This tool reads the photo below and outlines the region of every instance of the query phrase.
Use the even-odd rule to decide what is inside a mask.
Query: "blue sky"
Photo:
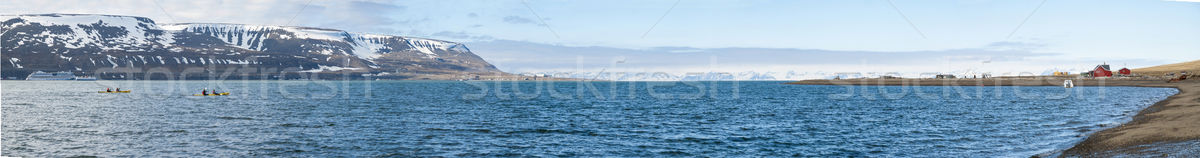
[[[526,0],[445,0],[377,1],[279,0],[249,1],[179,1],[175,0],[85,1],[0,1],[0,14],[61,13],[85,13],[145,16],[162,23],[181,22],[214,22],[325,27],[351,31],[435,38],[467,43],[478,54],[509,71],[532,71],[561,70],[561,66],[533,64],[539,61],[576,61],[581,55],[571,56],[572,52],[595,52],[600,49],[642,53],[612,53],[634,61],[667,60],[672,57],[645,54],[677,53],[681,50],[705,51],[730,56],[753,49],[778,49],[777,53],[802,53],[817,50],[827,52],[864,52],[858,56],[822,56],[827,61],[864,65],[898,62],[861,56],[887,56],[891,53],[928,54],[902,63],[929,63],[919,59],[948,60],[947,50],[991,50],[999,52],[1018,50],[1027,56],[1017,58],[965,51],[956,56],[973,56],[971,60],[1008,59],[992,65],[1012,65],[976,68],[994,71],[1043,71],[1047,69],[1087,69],[1089,64],[1104,62],[1139,67],[1200,59],[1200,2],[1148,0],[963,0],[955,1],[907,0],[844,0],[831,1],[801,0],[630,0],[626,1]],[[757,62],[751,59],[730,59],[727,64],[764,64],[727,71],[761,70],[752,67],[782,67],[770,71],[846,66],[826,63]],[[946,61],[926,67],[913,67],[914,71],[949,71],[958,65],[980,65],[981,61]],[[669,63],[642,65],[641,70],[669,70],[681,67]],[[520,42],[524,49],[514,49],[498,43]],[[609,61],[607,57],[588,55],[586,60]],[[530,52],[546,54],[544,58],[528,57]],[[861,69],[840,69],[837,71],[866,71]],[[805,55],[787,55],[796,59]]]

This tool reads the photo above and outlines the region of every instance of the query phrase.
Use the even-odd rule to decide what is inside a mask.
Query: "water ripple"
[[[3,146],[6,156],[39,157],[446,157],[814,157],[1025,157],[1061,150],[1083,139],[1086,134],[1121,124],[1146,106],[1177,92],[1173,89],[1120,87],[1076,87],[1077,92],[1064,99],[1024,99],[1010,90],[992,87],[807,86],[783,85],[778,82],[705,82],[715,97],[661,99],[647,93],[647,82],[591,82],[600,93],[565,98],[548,92],[575,95],[578,82],[552,82],[539,93],[533,82],[523,82],[518,85],[532,100],[513,97],[511,83],[489,88],[489,92],[504,91],[507,98],[491,94],[481,99],[463,99],[464,94],[477,94],[479,89],[463,82],[358,81],[305,84],[292,81],[260,81],[225,83],[222,88],[236,93],[230,97],[194,97],[177,89],[214,86],[205,81],[111,81],[138,92],[124,96],[78,92],[104,88],[89,82],[45,82],[3,81]],[[928,100],[911,94],[898,99],[882,99],[877,91],[900,92],[900,88],[914,88],[935,96],[948,89],[966,91]],[[653,90],[666,96],[698,95],[697,88],[683,84],[654,85]],[[347,90],[330,97],[323,95],[290,96],[277,91],[284,86],[293,94],[300,88],[329,90],[330,85]],[[1059,95],[1063,87],[1003,87],[1017,88],[1026,95]],[[835,97],[845,93],[876,94]],[[1176,146],[1196,145],[1193,141]]]

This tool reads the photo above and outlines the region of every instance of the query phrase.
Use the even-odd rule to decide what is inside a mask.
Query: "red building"
[[[1118,71],[1118,74],[1127,76],[1130,75],[1131,75],[1131,70],[1127,68],[1123,68]]]
[[[1112,77],[1113,74],[1111,70],[1110,69],[1109,65],[1105,64],[1101,65],[1098,65],[1092,72],[1092,76],[1095,77]]]

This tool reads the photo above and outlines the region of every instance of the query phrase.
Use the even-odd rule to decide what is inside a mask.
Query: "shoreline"
[[[1200,142],[1200,81],[1190,80],[1173,83],[1168,83],[1163,80],[1113,79],[1072,79],[1075,86],[1112,86],[1176,88],[1179,92],[1140,110],[1130,121],[1115,127],[1106,129],[1090,134],[1082,141],[1069,148],[1062,151],[1060,157],[1099,157],[1141,155],[1165,156],[1174,153],[1197,152],[1195,151],[1182,151],[1188,147],[1181,148],[1171,144],[1188,144],[1180,142]],[[796,85],[849,85],[872,86],[1063,86],[1062,82],[1069,78],[1054,78],[1000,78],[978,79],[856,79],[834,80],[807,80],[784,83]]]
[[[1100,131],[1089,135],[1087,139],[1064,151],[1063,156],[1082,157],[1101,157],[1127,155],[1160,156],[1167,156],[1171,153],[1179,153],[1188,151],[1163,151],[1163,149],[1172,150],[1170,144],[1192,141],[1200,141],[1200,118],[1200,82],[1192,81],[1178,83],[1150,85],[1138,85],[1138,87],[1167,87],[1176,88],[1179,92],[1142,110],[1128,122],[1116,127]]]

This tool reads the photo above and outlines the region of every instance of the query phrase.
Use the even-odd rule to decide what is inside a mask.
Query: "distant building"
[[[1067,76],[1071,74],[1068,72],[1062,72],[1056,71],[1052,73],[1054,74],[1052,75],[1057,76]]]
[[[1110,66],[1106,64],[1102,64],[1095,67],[1091,72],[1092,77],[1111,77],[1113,76],[1113,72],[1111,71]]]
[[[940,74],[935,76],[936,79],[952,79],[957,78],[953,75],[947,74]]]
[[[1123,68],[1119,70],[1118,69],[1118,74],[1125,76],[1127,76],[1131,75],[1131,70],[1127,68]]]

